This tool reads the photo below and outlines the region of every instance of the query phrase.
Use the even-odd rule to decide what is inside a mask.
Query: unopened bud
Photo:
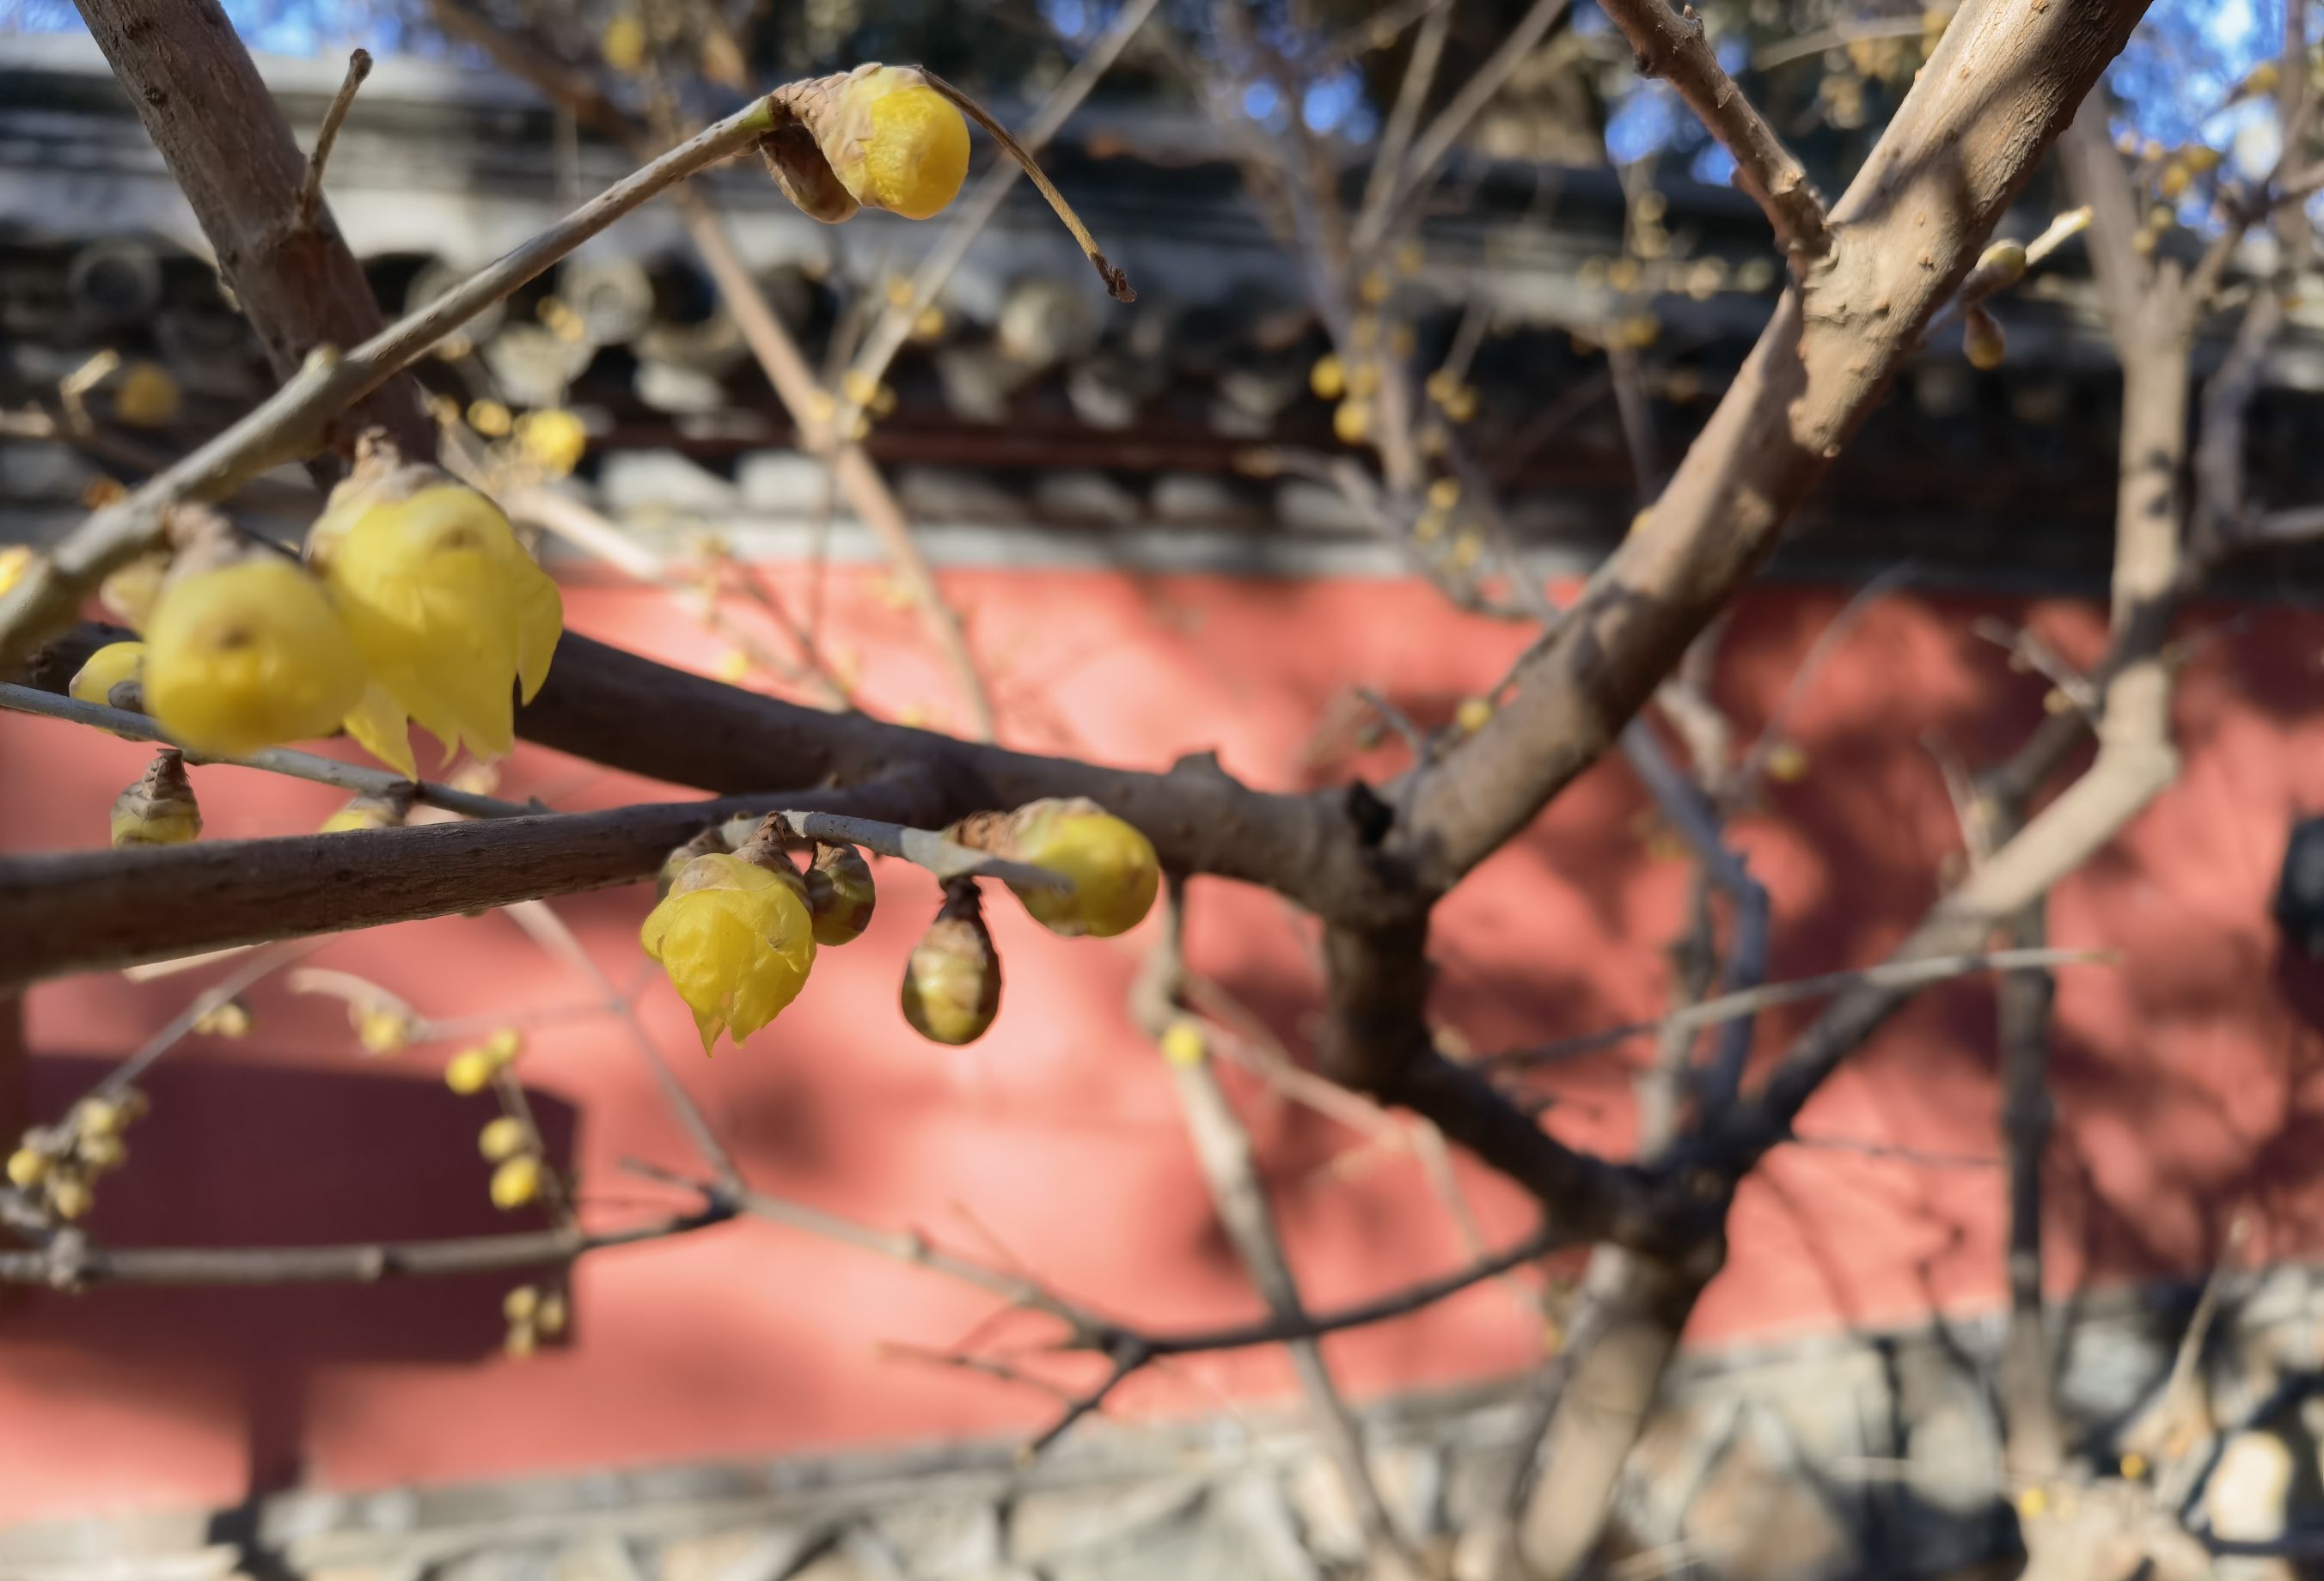
[[[816,944],[835,947],[853,942],[869,927],[876,905],[876,888],[868,862],[854,847],[844,844],[820,844],[804,880]]]
[[[945,905],[908,960],[899,999],[904,1016],[916,1031],[934,1042],[956,1046],[973,1043],[989,1028],[998,1011],[1001,988],[1001,963],[983,920],[975,883],[964,879],[948,886]]]
[[[198,837],[202,825],[200,811],[185,769],[181,754],[174,749],[165,749],[157,754],[143,776],[118,796],[111,813],[111,844],[115,848],[149,844],[187,843]]]

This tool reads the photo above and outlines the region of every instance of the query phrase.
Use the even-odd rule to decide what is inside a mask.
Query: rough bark
[[[306,224],[299,210],[307,160],[217,0],[157,5],[142,0],[76,0],[78,9],[211,242],[220,271],[279,378],[289,378],[316,345],[356,346],[384,325],[361,267],[340,236],[326,202]],[[353,408],[345,435],[374,423],[388,427],[410,455],[433,455],[436,437],[412,380],[398,377]]]

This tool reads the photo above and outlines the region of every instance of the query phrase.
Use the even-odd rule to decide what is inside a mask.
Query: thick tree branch
[[[2139,0],[2064,0],[2033,10],[2001,0],[1973,0],[1956,19],[1849,191],[1832,212],[1830,257],[1807,292],[1788,291],[1760,342],[1642,527],[1626,539],[1551,639],[1518,671],[1515,694],[1479,733],[1428,775],[1390,849],[1413,862],[1426,885],[1447,886],[1508,838],[1607,748],[1697,635],[1772,549],[1784,524],[1914,347],[1924,325],[1972,265],[1992,226],[2144,11]]]
[[[733,814],[823,799],[833,807],[913,822],[930,798],[909,782],[822,795],[766,795],[699,803],[631,806],[601,813],[547,815],[268,839],[0,859],[0,986],[225,947],[468,912],[638,880],[653,875],[671,849]]]
[[[216,0],[158,7],[135,0],[76,0],[79,11],[211,243],[221,271],[279,379],[293,375],[315,345],[351,345],[368,340],[381,326],[380,314],[360,265],[345,245],[327,206],[303,199],[309,161]],[[413,385],[377,386],[349,394],[357,425],[385,426],[413,455],[430,454],[434,437]],[[0,643],[0,675],[16,656]]]

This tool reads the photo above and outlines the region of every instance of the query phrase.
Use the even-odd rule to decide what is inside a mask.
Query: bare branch
[[[706,827],[778,799],[765,795],[700,803],[632,806],[592,813],[552,814],[290,837],[0,858],[0,983],[13,984],[222,946],[362,928],[475,910],[633,881],[652,875],[671,850]],[[862,810],[908,810],[924,799],[901,785],[830,794],[832,803]]]
[[[1603,8],[1633,44],[1640,75],[1665,79],[1735,159],[1738,180],[1765,211],[1779,244],[1796,269],[1822,257],[1831,245],[1823,206],[1803,166],[1753,104],[1727,74],[1707,40],[1702,21],[1691,5],[1676,13],[1663,0],[1603,0]]]
[[[330,1282],[372,1283],[390,1279],[446,1276],[565,1265],[589,1253],[678,1236],[730,1221],[733,1211],[714,1201],[692,1212],[621,1230],[585,1234],[570,1229],[458,1238],[311,1246],[200,1247],[107,1247],[91,1243],[79,1230],[62,1231],[39,1250],[0,1250],[0,1282],[47,1285],[64,1290],[106,1283],[187,1286],[262,1285]]]
[[[1796,289],[1784,297],[1759,343],[1641,528],[1627,538],[1549,641],[1524,665],[1514,697],[1432,773],[1389,844],[1433,885],[1447,885],[1502,842],[1599,755],[1773,545],[1782,526],[1916,345],[1923,326],[1971,266],[1993,225],[2144,10],[2138,0],[2100,0],[1998,17],[2003,0],[1970,0],[1832,216],[1832,264],[1816,277],[1812,311]],[[1661,0],[1628,0],[1628,10]]]
[[[321,201],[325,168],[342,124],[352,107],[357,91],[369,74],[374,61],[368,51],[359,48],[351,51],[346,75],[320,124],[314,147],[309,157],[296,209],[300,225],[311,227],[316,222]]]
[[[522,805],[427,781],[412,782],[389,770],[364,767],[290,749],[273,748],[237,759],[209,759],[187,751],[187,763],[195,766],[215,763],[266,771],[380,797],[407,797],[474,818],[503,818],[535,814],[548,810],[539,805]],[[185,752],[146,714],[83,703],[70,697],[14,684],[0,683],[0,710],[59,719],[101,729],[128,739],[165,744]]]

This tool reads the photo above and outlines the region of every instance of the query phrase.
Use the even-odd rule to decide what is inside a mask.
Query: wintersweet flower
[[[1053,932],[1066,936],[1110,937],[1128,931],[1143,919],[1159,890],[1159,866],[1153,846],[1139,830],[1084,798],[1038,800],[1005,815],[984,815],[964,822],[954,836],[964,843],[1015,860],[1048,869],[1070,881],[1066,890],[1011,886],[1030,914]]]
[[[799,880],[730,854],[714,853],[693,858],[645,920],[639,939],[648,956],[661,965],[693,1015],[707,1054],[723,1030],[738,1043],[767,1025],[797,997],[806,982],[816,954],[812,921]]]
[[[173,580],[160,593],[146,625],[143,688],[148,711],[174,740],[205,757],[235,758],[280,743],[333,732],[363,695],[365,682],[356,648],[322,586],[296,565],[271,555],[260,554]]]
[[[519,544],[503,513],[483,495],[431,467],[374,465],[342,485],[310,532],[307,551],[331,589],[374,688],[347,711],[346,727],[366,746],[409,776],[414,773],[402,721],[408,715],[442,741],[449,757],[464,742],[480,756],[504,757],[513,746],[513,689],[529,703],[542,685],[562,629],[562,601],[554,584]]]

